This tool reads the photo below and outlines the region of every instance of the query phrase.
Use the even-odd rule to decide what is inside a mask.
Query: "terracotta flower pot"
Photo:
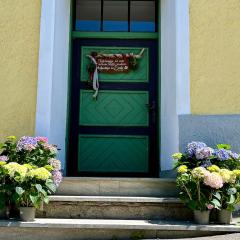
[[[230,224],[232,220],[232,212],[225,209],[221,209],[223,210],[218,211],[218,222],[222,224]]]
[[[194,210],[194,219],[195,223],[200,224],[209,224],[209,220],[210,212],[209,210],[202,211],[198,210]]]
[[[21,207],[19,208],[20,210],[20,218],[21,220],[26,222],[33,221],[34,221],[35,217],[35,213],[36,209],[33,207]]]

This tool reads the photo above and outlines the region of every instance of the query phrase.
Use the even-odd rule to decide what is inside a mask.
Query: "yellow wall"
[[[38,60],[39,36],[41,2],[40,0],[0,0],[0,141],[7,135],[17,135],[17,136],[34,134],[36,99],[37,82]]]
[[[190,0],[190,57],[191,97],[191,110],[193,114],[240,114],[240,0]]]

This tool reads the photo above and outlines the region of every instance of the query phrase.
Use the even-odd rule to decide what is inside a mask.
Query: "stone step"
[[[65,177],[59,188],[58,187],[57,195],[83,196],[133,196],[169,197],[175,197],[178,193],[177,194],[175,179],[169,178],[106,178],[74,177]]]
[[[208,236],[229,233],[240,232],[240,228],[236,224],[228,225],[198,225],[187,222],[155,221],[157,220],[115,220],[111,219],[107,220],[75,219],[37,219],[33,222],[1,221],[0,222],[0,240],[40,240],[44,239],[53,240],[84,240],[82,239],[94,240],[127,239],[155,239],[160,238],[169,239],[174,238],[176,239],[186,237]]]
[[[37,217],[54,218],[69,218],[80,219],[84,218],[93,219],[154,219],[177,220],[192,220],[192,212],[188,209],[176,198],[141,197],[97,196],[50,196],[50,202],[48,205],[44,205],[43,210],[37,212]]]

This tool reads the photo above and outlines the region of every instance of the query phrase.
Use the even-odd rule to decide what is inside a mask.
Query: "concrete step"
[[[49,205],[44,205],[43,210],[37,212],[37,217],[54,218],[68,218],[81,219],[85,218],[92,219],[154,219],[177,220],[191,220],[193,216],[191,211],[185,207],[177,198],[142,197],[130,197],[122,196],[124,197],[114,196],[51,196]]]
[[[178,195],[176,188],[175,179],[169,178],[106,178],[100,178],[78,177],[65,177],[59,188],[58,187],[57,195],[82,196],[131,196],[146,197],[144,196],[153,197],[174,197]]]
[[[169,239],[174,238],[176,239],[186,237],[208,236],[229,233],[240,232],[240,228],[236,224],[228,225],[198,225],[187,222],[174,222],[150,220],[106,220],[98,219],[100,220],[82,219],[37,219],[33,222],[1,221],[0,222],[0,240],[40,240],[44,239],[53,240],[80,240],[84,239],[93,240],[127,239],[155,239],[160,238]]]

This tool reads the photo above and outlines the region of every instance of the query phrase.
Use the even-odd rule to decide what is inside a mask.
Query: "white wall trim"
[[[161,0],[161,147],[161,170],[168,170],[172,169],[173,163],[170,156],[175,152],[179,150],[179,123],[178,114],[185,114],[190,113],[189,75],[189,4],[188,0]]]
[[[43,135],[49,137],[50,141],[57,144],[62,149],[60,152],[60,159],[65,167],[65,150],[67,111],[68,89],[68,64],[69,42],[70,0],[42,0],[42,4],[39,60],[38,87],[36,121],[36,135]],[[161,170],[167,170],[172,169],[171,154],[179,149],[179,141],[178,114],[186,114],[190,113],[189,74],[189,5],[188,0],[161,0],[161,101]]]
[[[50,142],[57,144],[61,150],[58,157],[60,158],[64,167],[65,163],[65,145],[66,131],[68,88],[68,63],[69,41],[70,9],[70,0],[42,0],[40,35],[40,37],[38,83],[37,100],[36,123],[36,135],[47,136]]]
[[[176,58],[176,71],[177,93],[177,112],[180,116],[180,114],[190,114],[190,56],[189,58],[190,46],[189,23],[190,23],[189,16],[189,0],[176,0]]]

